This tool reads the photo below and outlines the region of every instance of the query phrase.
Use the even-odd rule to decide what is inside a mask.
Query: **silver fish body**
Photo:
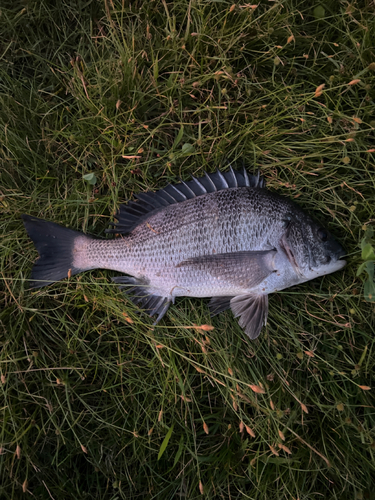
[[[207,174],[203,179],[168,187],[156,193],[140,194],[138,200],[120,208],[117,227],[109,232],[120,233],[120,237],[112,239],[99,239],[63,228],[55,224],[24,216],[24,223],[40,254],[40,258],[33,269],[34,286],[44,286],[65,276],[96,268],[115,270],[130,276],[120,276],[113,279],[127,292],[134,292],[128,297],[152,314],[157,314],[159,321],[177,296],[211,297],[210,308],[212,313],[217,313],[230,307],[249,336],[256,339],[267,319],[269,294],[341,269],[346,263],[340,259],[345,251],[326,230],[322,228],[291,201],[265,189],[263,179],[231,170],[226,173]],[[69,239],[65,234],[66,248],[58,251],[66,253],[59,259],[52,251],[51,242],[62,241],[62,235],[56,234],[56,228],[69,233]],[[41,234],[46,234],[42,245],[39,240]]]

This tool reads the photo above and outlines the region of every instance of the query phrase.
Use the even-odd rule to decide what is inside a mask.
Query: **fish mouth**
[[[346,266],[347,262],[348,261],[340,259],[334,260],[332,259],[321,267],[319,272],[319,268],[315,270],[320,274],[322,272],[321,276],[322,275],[330,274],[334,272],[338,271],[342,269]]]

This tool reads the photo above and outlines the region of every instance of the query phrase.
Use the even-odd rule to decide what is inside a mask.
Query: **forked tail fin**
[[[87,269],[78,268],[73,265],[74,257],[73,253],[75,241],[77,237],[91,239],[91,237],[84,235],[80,232],[69,229],[54,223],[43,220],[38,218],[23,214],[22,217],[25,228],[29,236],[32,240],[39,254],[39,258],[35,263],[32,269],[30,287],[37,288],[45,286],[62,279],[79,273]]]

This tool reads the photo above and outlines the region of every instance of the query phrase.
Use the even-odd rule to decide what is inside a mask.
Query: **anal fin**
[[[119,288],[127,294],[134,293],[134,295],[129,295],[129,299],[136,305],[141,307],[145,312],[151,316],[157,315],[154,325],[158,323],[163,317],[167,311],[171,303],[171,299],[167,297],[155,294],[150,292],[147,287],[148,283],[144,280],[128,276],[117,276],[112,278],[115,283],[119,284]]]

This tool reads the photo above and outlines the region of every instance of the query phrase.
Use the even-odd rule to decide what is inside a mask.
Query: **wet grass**
[[[306,2],[260,2],[258,6],[193,0],[155,1],[52,2],[31,0],[22,2],[2,2],[0,13],[0,162],[0,296],[1,362],[0,498],[107,499],[151,498],[348,499],[373,498],[375,437],[374,390],[374,305],[363,298],[364,275],[357,277],[365,228],[375,221],[374,120],[375,55],[373,46],[374,12],[369,2],[328,2],[324,7]],[[327,226],[348,251],[348,266],[342,271],[271,296],[269,322],[258,341],[251,343],[228,311],[210,320],[206,300],[179,299],[157,328],[122,295],[108,278],[115,273],[94,271],[34,292],[26,287],[36,253],[23,228],[19,215],[27,213],[102,236],[117,206],[138,192],[162,187],[169,183],[242,160],[265,176],[269,188],[293,199]],[[95,173],[96,185],[90,185],[82,176]],[[214,330],[195,327],[210,324]]]

